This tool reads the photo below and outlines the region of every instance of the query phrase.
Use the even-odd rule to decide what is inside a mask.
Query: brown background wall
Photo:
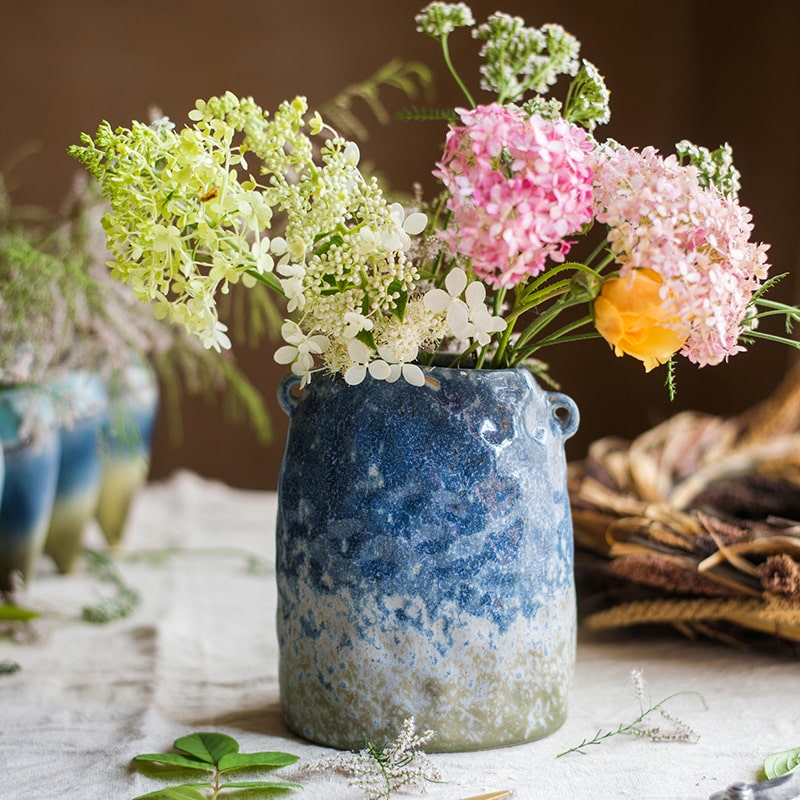
[[[294,94],[306,94],[312,107],[324,103],[345,86],[364,79],[394,56],[424,61],[438,71],[437,103],[451,105],[461,100],[442,71],[436,43],[416,32],[413,17],[423,3],[381,0],[190,2],[83,0],[7,0],[0,5],[0,67],[3,76],[0,109],[0,168],[5,172],[34,143],[38,151],[13,168],[14,200],[57,207],[76,169],[64,152],[83,130],[93,131],[102,117],[117,125],[144,118],[153,104],[180,124],[196,99],[227,91],[250,95],[268,109]],[[754,210],[757,239],[772,243],[773,272],[797,271],[800,218],[800,111],[798,107],[800,7],[791,0],[767,0],[742,6],[716,0],[677,0],[656,5],[634,0],[574,0],[570,2],[509,0],[502,6],[480,0],[471,4],[479,22],[496,9],[523,16],[529,24],[559,22],[581,40],[584,54],[600,68],[612,90],[612,123],[600,132],[636,147],[652,144],[667,152],[682,137],[710,147],[729,141],[743,176],[742,202]],[[582,430],[568,445],[568,456],[578,458],[592,439],[609,434],[632,436],[679,409],[694,408],[725,414],[738,412],[770,392],[794,356],[787,348],[764,344],[720,367],[698,371],[686,362],[679,365],[677,401],[669,403],[658,375],[646,376],[634,361],[614,359],[600,342],[552,352],[552,371],[582,408]],[[184,467],[248,488],[275,486],[286,421],[273,402],[273,444],[260,446],[246,426],[222,424],[219,411],[192,400],[184,406],[184,441],[179,448],[169,442],[164,418],[159,421],[152,471],[154,479]],[[418,180],[431,187],[430,171],[441,150],[443,127],[396,122],[384,129],[376,125],[361,150],[399,190]],[[281,373],[268,352],[254,352],[238,348],[238,360],[267,398],[273,398]],[[474,42],[462,33],[453,36],[453,52],[464,76],[475,84]],[[791,276],[779,287],[782,300],[800,300],[800,279]],[[389,92],[386,97],[399,109],[404,103]]]

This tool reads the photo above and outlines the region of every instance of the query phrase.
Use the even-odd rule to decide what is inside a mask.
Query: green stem
[[[507,358],[506,354],[517,320],[527,312],[550,300],[556,301],[550,308],[542,313],[535,322],[528,326],[515,344],[515,350],[548,324],[565,308],[571,304],[556,299],[568,294],[572,283],[572,278],[563,279],[537,290],[545,282],[540,278],[533,282],[532,289],[517,297],[510,313],[505,317],[507,325],[499,341],[497,350],[492,362],[494,367],[501,368]],[[555,273],[570,269],[587,272],[594,275],[594,271],[581,264],[575,263],[554,268],[551,272]],[[514,358],[515,363],[519,359]]]
[[[605,740],[615,735],[636,733],[640,731],[638,727],[646,718],[657,711],[661,711],[664,705],[676,697],[680,696],[693,695],[699,697],[705,707],[705,700],[698,692],[690,691],[682,691],[673,694],[646,709],[643,709],[639,716],[631,722],[625,725],[620,723],[616,729],[603,732],[599,730],[591,740],[584,739],[580,744],[556,755],[557,759],[572,753],[578,753],[585,754],[583,748],[593,745],[599,745]]]
[[[593,319],[592,315],[587,315],[563,326],[556,331],[541,339],[524,350],[520,350],[519,343],[517,345],[520,361],[525,359],[531,355],[535,351],[547,346],[563,342],[572,341],[578,341],[593,338],[597,338],[601,335],[595,331],[579,334],[572,336],[566,336],[584,326],[592,323]]]
[[[574,342],[600,338],[600,334],[596,332],[584,332],[586,333],[577,334],[570,336],[563,336],[553,340],[539,343],[521,351],[517,351],[513,366],[524,363],[528,359],[539,349],[545,346],[551,347],[557,344]]]
[[[608,241],[604,239],[599,242],[599,243],[589,255],[586,261],[587,265],[592,263],[595,258],[608,246]],[[613,254],[608,254],[606,256],[597,268],[598,273],[610,260],[613,260]]]
[[[215,770],[214,783],[212,787],[212,795],[211,800],[217,800],[219,793],[221,789],[220,778],[220,774],[219,770]]]
[[[269,288],[284,297],[284,293],[282,287],[277,277],[272,273],[267,273],[263,274],[252,268],[248,268],[244,272],[249,275]]]
[[[472,108],[475,108],[476,104],[470,93],[455,69],[450,56],[447,40],[448,40],[448,35],[444,35],[441,40],[443,56],[445,63],[449,71],[464,94]]]
[[[800,315],[800,308],[796,306],[791,306],[778,301],[774,301],[763,298],[758,298],[756,302],[757,305],[783,312],[784,313],[795,315]]]
[[[800,342],[784,337],[757,331],[758,330],[752,330],[747,332],[747,336],[788,345],[797,349],[800,349]]]
[[[495,368],[502,368],[503,362],[513,330],[516,319],[517,318],[511,314],[507,320],[506,326],[499,341],[497,350],[492,360],[492,366]]]
[[[519,301],[515,304],[514,319],[527,311],[537,307],[548,300],[556,298],[568,293],[570,287],[572,282],[570,278],[563,279],[537,291],[530,291],[526,292],[520,296]]]
[[[528,342],[542,330],[555,320],[563,311],[572,306],[575,302],[565,301],[563,299],[556,302],[540,315],[521,333],[516,345],[518,347]]]

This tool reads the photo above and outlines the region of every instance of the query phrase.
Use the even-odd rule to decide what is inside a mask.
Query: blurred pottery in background
[[[138,359],[113,375],[106,385],[109,399],[109,411],[101,433],[102,478],[95,516],[109,546],[116,547],[121,542],[133,498],[146,481],[149,469],[152,436],[158,408],[158,385],[155,371],[145,359]]]
[[[0,505],[0,591],[8,591],[13,588],[15,572],[27,583],[31,579],[45,543],[57,484],[61,443],[53,404],[41,388],[33,386],[0,388],[0,439],[2,443],[4,466],[3,490]]]
[[[59,418],[61,450],[55,497],[44,550],[54,561],[59,571],[63,573],[71,572],[80,553],[84,531],[97,506],[102,476],[102,464],[99,449],[101,427],[105,424],[108,413],[108,398],[104,384],[97,374],[77,369],[50,385]]]

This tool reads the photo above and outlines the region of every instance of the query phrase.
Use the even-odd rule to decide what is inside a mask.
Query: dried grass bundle
[[[585,460],[569,464],[569,486],[576,540],[579,595],[584,626],[596,630],[648,624],[668,624],[690,637],[710,637],[733,644],[749,646],[779,645],[800,652],[800,363],[767,400],[737,417],[726,419],[695,412],[682,412],[630,442],[610,437],[593,443]]]

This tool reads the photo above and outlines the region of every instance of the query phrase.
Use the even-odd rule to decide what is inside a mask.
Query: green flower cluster
[[[115,129],[103,122],[94,138],[87,135],[69,152],[93,173],[111,207],[103,222],[114,261],[113,276],[130,285],[138,298],[153,304],[156,315],[181,324],[200,337],[206,347],[225,348],[231,346],[217,310],[216,299],[238,281],[261,282],[285,295],[304,332],[327,340],[321,348],[333,362],[346,360],[347,342],[359,333],[374,350],[381,320],[400,317],[417,273],[403,254],[410,244],[403,213],[388,204],[375,180],[366,180],[358,168],[359,149],[324,126],[318,115],[306,122],[307,105],[303,97],[282,104],[272,117],[252,100],[230,94],[198,102],[189,115],[191,123],[178,130],[167,120]],[[259,161],[258,177],[253,177],[250,161]],[[278,225],[282,235],[269,237]]]
[[[727,143],[712,151],[702,146],[698,146],[687,140],[676,143],[676,151],[682,163],[688,163],[694,165],[698,170],[701,185],[705,187],[715,186],[727,197],[736,198],[741,188],[740,173],[733,163],[732,148]]]

